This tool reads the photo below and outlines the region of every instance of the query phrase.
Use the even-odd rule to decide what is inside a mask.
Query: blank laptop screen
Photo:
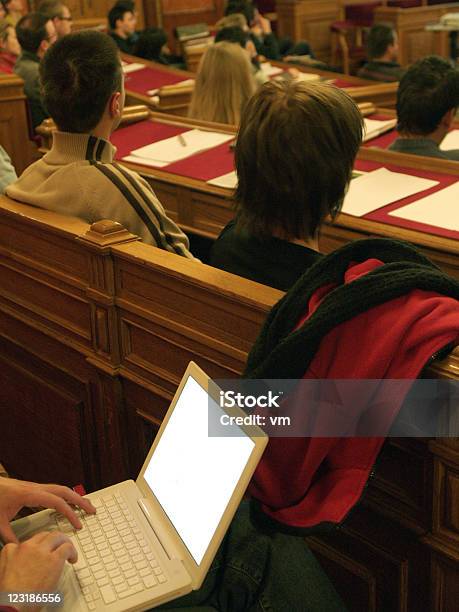
[[[255,445],[251,438],[244,434],[237,425],[227,425],[228,434],[238,432],[238,437],[208,437],[209,410],[215,411],[218,418],[225,413],[196,380],[189,375],[167,425],[144,473],[144,477],[149,486],[197,564],[201,562]]]

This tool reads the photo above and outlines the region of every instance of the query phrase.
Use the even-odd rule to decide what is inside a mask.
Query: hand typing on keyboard
[[[76,529],[81,528],[81,523],[77,515],[68,504],[72,504],[81,508],[86,512],[91,514],[97,512],[89,500],[82,497],[67,487],[53,484],[41,484],[0,477],[0,537],[6,543],[10,542],[17,543],[18,541],[9,523],[23,507],[36,507],[53,508],[66,517]]]
[[[10,543],[3,548],[0,554],[0,592],[7,593],[45,592],[50,593],[55,591],[66,560],[74,564],[77,559],[77,553],[69,538],[61,533],[57,532],[44,532],[35,535],[28,540],[20,544]],[[27,612],[34,612],[42,606],[27,606]],[[22,609],[21,605],[15,604],[18,610]]]
[[[98,603],[109,604],[144,590],[165,583],[167,578],[137,522],[120,492],[111,495],[106,494],[92,500],[98,514],[92,516],[81,514],[82,530],[77,533],[64,517],[56,516],[57,528],[69,536],[78,553],[78,560],[74,567],[83,595],[90,610],[96,610]]]

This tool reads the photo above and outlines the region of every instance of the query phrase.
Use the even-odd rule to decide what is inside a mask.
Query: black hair
[[[383,56],[386,52],[389,46],[394,44],[395,38],[394,30],[392,26],[384,24],[376,24],[371,29],[367,41],[367,51],[369,59],[377,59]]]
[[[403,76],[400,82],[397,94],[397,101],[396,105],[398,121],[398,132],[419,135],[427,135],[435,131],[439,125],[442,118],[447,112],[459,106],[459,72],[449,64],[447,60],[437,56],[428,56],[412,65]]]
[[[155,28],[148,28],[139,35],[134,51],[134,55],[146,59],[156,60],[160,57],[162,48],[167,42],[167,36],[163,29]]]
[[[116,22],[119,20],[123,20],[125,13],[133,13],[133,8],[129,5],[132,3],[126,3],[126,0],[122,0],[114,5],[108,14],[108,20],[111,31],[116,29]]]
[[[225,27],[218,31],[215,37],[215,43],[219,42],[224,41],[232,42],[238,44],[244,49],[249,38],[249,34],[243,31],[241,27],[235,26],[230,27]]]
[[[250,25],[254,18],[254,6],[250,0],[229,0],[225,10],[225,16],[232,14],[239,13],[243,14],[246,18],[248,24]]]
[[[40,64],[43,102],[61,132],[88,133],[99,123],[110,96],[121,89],[122,77],[119,51],[114,41],[104,33],[88,30],[83,30],[68,35],[59,40],[48,50]]]
[[[20,19],[16,26],[16,33],[18,41],[22,49],[35,54],[38,50],[42,41],[47,39],[48,35],[46,25],[49,20],[48,17],[40,13],[34,12],[36,13],[29,13]]]

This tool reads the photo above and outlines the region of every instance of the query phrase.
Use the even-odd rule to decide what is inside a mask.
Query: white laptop
[[[256,426],[226,425],[225,429],[231,437],[213,437],[208,435],[209,414],[219,420],[221,415],[245,416],[239,409],[221,409],[218,403],[219,389],[197,365],[190,362],[136,482],[129,480],[87,495],[97,508],[97,515],[82,515],[83,529],[76,532],[66,519],[48,509],[14,522],[13,527],[21,540],[38,531],[60,528],[70,536],[78,551],[79,559],[76,565],[67,565],[58,589],[63,593],[63,611],[110,611],[145,610],[184,595],[200,587],[221,542],[229,526],[268,440],[267,436]]]

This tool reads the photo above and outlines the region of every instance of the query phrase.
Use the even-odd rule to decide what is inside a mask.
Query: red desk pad
[[[399,217],[390,216],[389,213],[415,201],[419,200],[456,182],[459,178],[450,175],[410,168],[364,160],[356,160],[355,169],[367,172],[380,168],[384,166],[389,170],[423,178],[426,178],[440,182],[439,184],[429,189],[413,195],[381,208],[362,217],[367,220],[377,221],[386,224],[444,237],[452,239],[459,240],[459,230],[455,231],[403,219]]]
[[[225,143],[209,150],[194,155],[183,160],[172,163],[160,169],[181,176],[206,181],[219,177],[234,170],[234,157],[233,152],[229,147],[229,143]],[[187,132],[189,128],[164,124],[147,120],[119,129],[113,134],[111,141],[117,148],[116,160],[120,160],[131,153],[131,151],[143,146],[183,133]]]
[[[458,240],[459,236],[459,231],[454,231],[389,216],[388,213],[448,186],[456,182],[459,178],[450,175],[402,167],[389,164],[385,165],[389,170],[431,179],[440,182],[435,187],[386,206],[363,217],[363,218],[391,225]],[[207,151],[192,156],[159,169],[176,175],[204,181],[207,181],[230,172],[234,169],[234,157],[233,152],[229,147],[229,143],[225,143]],[[120,129],[113,134],[111,141],[117,148],[116,160],[120,160],[136,148],[186,132],[188,128],[179,127],[146,120]],[[357,160],[354,169],[367,172],[383,167],[381,163],[363,160]]]
[[[345,89],[346,88],[363,87],[364,85],[359,83],[359,84],[354,83],[349,81],[347,81],[344,79],[339,79],[339,78],[332,81],[333,82],[330,83],[339,88]]]
[[[172,85],[183,81],[188,80],[189,76],[185,74],[183,76],[155,69],[148,66],[144,68],[125,75],[125,86],[126,90],[135,92],[144,95],[148,95],[147,92],[153,89],[158,89],[166,85]]]

